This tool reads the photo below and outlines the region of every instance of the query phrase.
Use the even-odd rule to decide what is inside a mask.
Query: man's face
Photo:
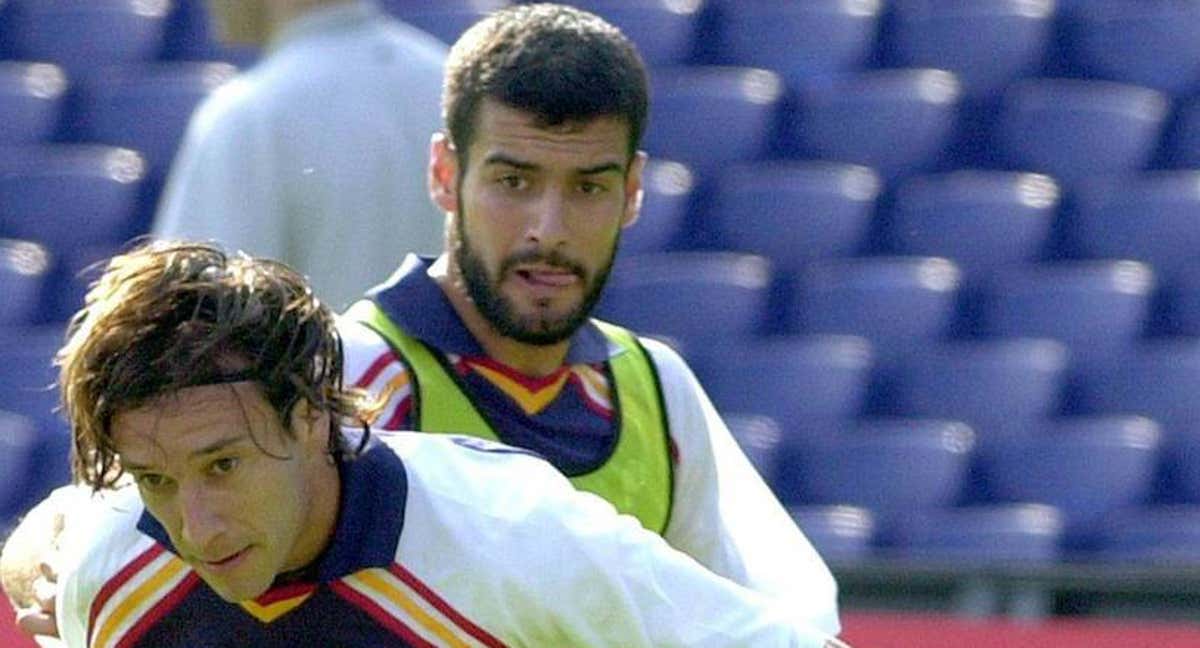
[[[584,322],[599,297],[612,264],[620,229],[633,222],[637,215],[644,153],[628,162],[628,126],[620,119],[606,117],[549,128],[539,125],[530,114],[487,99],[480,106],[466,171],[458,175],[452,204],[438,201],[456,219],[451,229],[452,261],[459,269],[468,294],[485,319],[502,335],[528,344],[547,345],[565,340]]]
[[[219,596],[231,603],[254,598],[266,591],[279,573],[306,566],[327,539],[312,536],[328,531],[310,520],[312,493],[316,485],[314,467],[324,460],[324,438],[307,428],[298,431],[296,440],[287,436],[269,404],[252,382],[184,388],[142,407],[117,414],[112,424],[113,437],[123,468],[134,476],[146,507],[168,533],[179,554]]]

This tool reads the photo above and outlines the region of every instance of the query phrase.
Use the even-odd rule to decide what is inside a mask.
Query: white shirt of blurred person
[[[157,237],[215,240],[231,248],[286,262],[308,276],[318,296],[339,309],[391,270],[405,252],[435,252],[442,246],[443,218],[430,202],[424,180],[431,134],[440,127],[439,99],[446,45],[422,31],[391,18],[373,0],[209,0],[211,12],[226,42],[265,45],[264,58],[208,97],[192,117],[161,198],[152,231]]]

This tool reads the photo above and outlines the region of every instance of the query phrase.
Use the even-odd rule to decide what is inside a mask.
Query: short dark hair
[[[304,277],[281,263],[240,254],[228,255],[216,245],[162,241],[144,244],[111,259],[85,298],[85,305],[70,322],[67,341],[56,357],[63,403],[73,428],[73,469],[77,478],[95,488],[111,486],[122,474],[110,434],[114,416],[188,387],[246,380],[256,384],[279,417],[286,434],[290,434],[289,413],[298,400],[305,399],[316,413],[329,413],[334,422],[362,421],[365,402],[360,394],[342,389],[342,350],[332,311],[315,297]],[[343,452],[341,435],[331,430],[330,452]]]
[[[447,61],[442,101],[443,118],[451,140],[463,162],[473,138],[479,106],[485,97],[534,115],[547,127],[573,122],[585,122],[598,117],[616,117],[628,123],[630,159],[636,153],[645,125],[648,108],[648,86],[646,68],[634,45],[615,27],[595,15],[575,8],[556,4],[513,5],[490,14],[468,29],[452,47]]]

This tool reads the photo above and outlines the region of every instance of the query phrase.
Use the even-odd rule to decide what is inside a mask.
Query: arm
[[[510,646],[562,645],[682,648],[773,647],[822,648],[839,644],[798,614],[792,602],[750,590],[715,574],[642,527],[634,518],[619,515],[608,501],[576,489],[548,463],[505,447],[470,439],[471,451],[453,447],[452,437],[416,435],[423,452],[406,462],[410,477],[404,529],[398,558],[424,581]]]
[[[672,438],[678,447],[673,508],[665,539],[673,546],[691,556],[716,573],[759,592],[783,598],[815,626],[833,635],[839,631],[836,584],[830,570],[744,455],[690,369],[676,353],[661,343],[642,339],[660,372]]]

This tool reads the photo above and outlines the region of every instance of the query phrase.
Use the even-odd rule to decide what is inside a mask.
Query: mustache
[[[519,253],[507,257],[501,264],[499,276],[503,277],[513,270],[518,265],[530,263],[545,265],[568,271],[582,279],[587,279],[587,272],[583,265],[567,257],[556,251],[546,252],[535,250]]]

